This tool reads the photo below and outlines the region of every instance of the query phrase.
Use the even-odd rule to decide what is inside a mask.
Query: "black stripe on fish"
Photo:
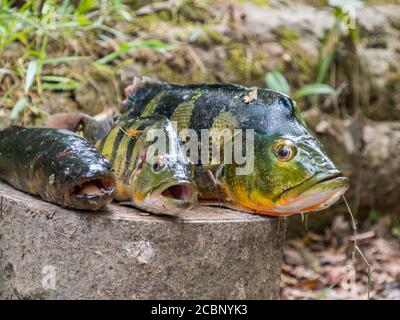
[[[103,151],[103,149],[107,139],[107,136],[105,136],[100,142],[100,143],[97,148],[97,149],[101,154]]]
[[[197,130],[211,128],[213,124],[216,117],[223,111],[228,111],[230,102],[224,95],[217,91],[213,91],[215,92],[210,92],[206,95],[201,95],[195,104],[189,124],[189,128]]]
[[[130,116],[140,116],[144,109],[149,103],[160,91],[165,89],[169,85],[162,83],[160,84],[154,83],[146,85],[145,87],[140,88],[132,94],[128,96],[127,101],[125,104],[125,110],[129,111]]]
[[[126,131],[122,128],[120,128],[118,133],[113,143],[112,155],[111,156],[110,162],[113,163],[114,163],[119,147],[120,144],[123,138],[126,134]]]
[[[192,97],[195,93],[195,91],[181,90],[180,91],[176,90],[167,90],[163,95],[157,105],[154,113],[160,115],[168,117],[166,118],[171,118],[175,111],[178,106],[179,105],[184,102],[190,101]]]

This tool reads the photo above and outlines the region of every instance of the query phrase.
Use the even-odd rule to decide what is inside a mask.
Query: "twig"
[[[355,254],[358,252],[361,257],[367,266],[368,273],[368,286],[367,295],[369,300],[370,298],[371,285],[372,281],[371,276],[371,271],[372,267],[359,247],[358,248],[357,241],[357,226],[351,209],[344,195],[342,197],[344,201],[350,215],[351,219],[352,226],[353,232],[353,243],[354,245],[352,254],[353,266],[354,268],[355,258]]]

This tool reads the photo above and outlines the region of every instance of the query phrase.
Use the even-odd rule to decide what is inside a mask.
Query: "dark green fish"
[[[90,210],[96,210],[101,208],[111,201],[115,186],[115,179],[111,169],[111,164],[91,145],[83,138],[69,131],[49,128],[25,128],[17,126],[11,126],[0,132],[0,178],[6,181],[17,189],[39,196],[45,200],[67,208]]]
[[[288,96],[271,90],[250,88],[231,84],[204,84],[181,86],[165,83],[135,79],[134,83],[126,89],[127,98],[125,102],[126,112],[121,119],[161,115],[177,122],[178,131],[185,129],[192,129],[200,136],[203,129],[220,130],[227,129],[232,131],[250,129],[254,134],[253,153],[248,156],[255,167],[247,174],[238,174],[238,169],[243,168],[242,164],[218,164],[198,162],[195,177],[196,184],[200,193],[200,198],[221,202],[225,206],[239,210],[270,215],[290,215],[296,213],[322,210],[335,203],[348,187],[348,180],[335,166],[326,154],[321,144],[311,134],[306,126],[299,109]],[[202,140],[202,152],[206,147]],[[219,147],[223,153],[223,143]]]

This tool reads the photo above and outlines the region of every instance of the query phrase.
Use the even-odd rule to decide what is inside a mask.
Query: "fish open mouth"
[[[108,177],[102,177],[98,178],[88,179],[74,186],[71,190],[70,195],[78,197],[85,197],[89,198],[99,196],[103,194],[111,194],[115,188],[113,179]]]
[[[152,190],[140,205],[137,202],[136,205],[143,210],[157,214],[162,214],[174,216],[177,214],[190,209],[197,203],[197,191],[193,184],[187,181],[181,182],[183,181],[178,182],[174,181],[169,183],[164,182]]]
[[[181,183],[170,186],[162,191],[161,194],[163,197],[168,198],[175,200],[182,201],[190,201],[193,199],[194,189],[192,185],[188,183]]]
[[[75,208],[83,209],[88,210],[96,210],[102,207],[106,204],[112,201],[112,195],[115,189],[115,179],[111,176],[97,177],[83,179],[71,187],[69,192],[67,196],[66,202],[67,206],[71,205]]]

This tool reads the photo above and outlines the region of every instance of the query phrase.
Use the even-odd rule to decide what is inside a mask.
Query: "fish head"
[[[253,211],[270,215],[282,216],[322,210],[332,205],[344,194],[349,185],[349,181],[335,165],[324,150],[322,144],[309,132],[297,107],[287,96],[279,96],[278,102],[271,109],[271,116],[266,119],[260,118],[268,123],[267,129],[261,130],[256,130],[254,137],[254,150],[253,154],[254,168],[248,175],[239,176],[233,171],[233,167],[227,171],[225,179],[233,198],[241,205]]]
[[[103,207],[108,203],[112,201],[115,190],[116,183],[111,164],[108,160],[104,157],[91,145],[86,140],[71,132],[62,130],[66,138],[69,136],[70,146],[66,148],[63,147],[58,150],[54,149],[56,156],[49,161],[43,164],[40,153],[35,161],[37,166],[45,166],[44,171],[46,175],[46,194],[50,195],[54,198],[59,197],[59,194],[63,194],[63,207],[88,210],[97,210]]]
[[[137,169],[133,178],[132,189],[132,202],[141,209],[149,212],[173,215],[192,208],[196,204],[197,198],[197,191],[192,179],[193,171],[193,166],[184,154],[181,148],[178,135],[174,126],[169,120],[164,119],[147,128],[144,132],[143,137],[147,137],[148,141],[145,142],[145,147],[141,149],[138,159]],[[157,142],[153,143],[153,137],[157,137]]]

